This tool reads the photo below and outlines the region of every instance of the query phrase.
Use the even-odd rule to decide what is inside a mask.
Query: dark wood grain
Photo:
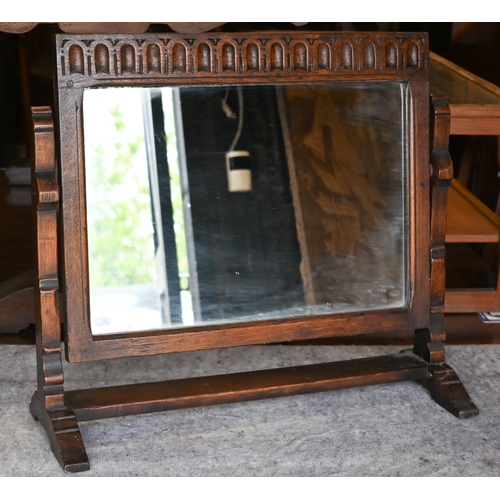
[[[34,181],[33,204],[36,208],[36,227],[37,243],[35,263],[36,344],[37,366],[37,389],[32,398],[30,409],[32,416],[44,426],[50,441],[52,450],[66,472],[86,471],[90,467],[76,419],[72,411],[65,407],[63,383],[64,377],[62,362],[61,323],[59,313],[58,247],[58,236],[57,232],[59,196],[55,157],[54,127],[51,109],[47,107],[33,108],[34,138],[34,152],[33,177]]]
[[[430,285],[430,319],[428,328],[415,330],[414,352],[430,363],[427,384],[434,400],[458,418],[465,418],[477,415],[479,412],[455,371],[444,362],[445,358],[444,344],[446,337],[444,326],[445,278],[445,259],[446,213],[449,187],[453,178],[453,166],[448,149],[450,130],[450,110],[446,99],[440,96],[431,96],[431,151],[431,233],[430,258],[431,262]]]
[[[458,180],[453,178],[449,192],[447,208],[446,243],[498,243],[500,240],[500,217],[496,214],[464,187]]]
[[[432,396],[435,401],[458,418],[466,418],[478,415],[479,411],[475,405],[471,400],[469,395],[457,374],[447,363],[432,364],[429,369],[429,375],[427,381]]]
[[[409,353],[353,360],[259,371],[148,383],[72,391],[66,391],[66,403],[74,411],[79,420],[88,420],[193,407],[204,406],[335,390],[339,389],[407,380],[417,380],[426,379],[428,372],[427,364],[419,358]]]
[[[416,331],[414,352],[429,362],[433,363],[445,361],[444,344],[445,336],[443,320],[445,283],[445,246],[446,212],[448,188],[453,177],[453,167],[448,149],[450,112],[446,98],[433,96],[430,103],[431,123],[430,149],[431,169],[431,213],[430,242],[430,315],[429,326]]]
[[[110,85],[126,82],[138,85],[158,85],[170,83],[235,83],[294,81],[319,81],[333,76],[337,80],[385,80],[428,81],[428,37],[422,33],[361,33],[342,32],[320,33],[218,33],[185,35],[174,33],[133,35],[98,35],[93,36],[57,35],[57,78],[59,88],[88,87],[103,82]]]
[[[64,471],[69,473],[86,471],[90,469],[90,464],[85,449],[83,441],[74,412],[70,409],[59,407],[52,410],[47,410],[36,392],[32,398],[30,405],[30,411],[34,419],[42,424],[48,436],[53,453],[61,465]]]

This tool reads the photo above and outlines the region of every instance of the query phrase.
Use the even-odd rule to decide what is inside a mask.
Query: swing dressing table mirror
[[[421,33],[209,34],[197,35],[60,35],[56,36],[58,129],[56,141],[50,108],[33,108],[35,151],[34,173],[37,214],[37,341],[38,387],[29,409],[48,432],[52,449],[66,472],[86,470],[89,464],[77,421],[335,389],[402,380],[427,380],[433,399],[460,418],[478,413],[454,371],[444,363],[443,328],[445,206],[453,169],[447,150],[449,113],[445,100],[429,99],[427,35]],[[342,362],[116,387],[63,391],[62,340],[68,362],[78,362],[320,338],[397,330],[415,331],[414,352]]]

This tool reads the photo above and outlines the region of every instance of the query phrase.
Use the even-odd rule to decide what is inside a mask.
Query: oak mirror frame
[[[425,188],[415,189],[422,182],[428,185],[428,179],[417,179],[425,170],[418,165],[425,162],[425,149],[416,145],[429,141],[422,131],[428,129],[425,120],[428,113],[425,60],[427,48],[421,40],[390,45],[389,41],[365,39],[354,44],[344,37],[315,35],[307,38],[277,34],[258,38],[252,35],[234,37],[226,35],[214,39],[207,36],[188,38],[177,36],[161,39],[157,37],[97,37],[93,41],[61,36],[58,40],[58,95],[59,106],[62,206],[62,223],[65,298],[66,351],[69,361],[82,361],[128,355],[198,349],[314,338],[340,333],[355,334],[373,331],[374,325],[383,330],[398,330],[424,327],[427,305],[424,264],[417,264],[417,256],[424,253],[427,242],[418,233],[417,218],[428,219],[426,213]],[[229,323],[223,320],[217,324],[186,327],[173,325],[168,328],[109,335],[93,335],[90,323],[88,235],[85,188],[88,177],[84,106],[87,90],[114,87],[156,88],[165,86],[198,89],[239,85],[248,88],[271,84],[295,88],[333,83],[348,85],[388,85],[392,82],[406,87],[404,119],[425,124],[419,127],[403,124],[407,131],[404,155],[408,158],[401,170],[407,175],[409,200],[419,211],[403,220],[408,232],[408,253],[404,271],[408,283],[406,304],[390,310],[350,312],[347,319],[341,314],[299,317]],[[396,51],[397,56],[406,67],[404,71],[392,66],[391,51]],[[415,53],[415,66],[403,62],[413,49]],[[214,125],[204,124],[207,129]]]
[[[434,400],[461,418],[478,413],[454,371],[444,361],[443,303],[444,299],[444,231],[447,188],[452,178],[452,166],[447,150],[449,111],[445,99],[430,99],[428,76],[428,39],[425,33],[286,33],[93,35],[60,35],[56,36],[57,84],[56,135],[49,108],[34,108],[35,154],[34,170],[38,244],[37,259],[37,318],[38,388],[30,406],[33,416],[41,421],[49,435],[54,453],[66,471],[86,470],[90,467],[76,421],[193,406],[277,396],[400,380],[427,380]],[[308,204],[297,204],[305,178],[292,179],[300,168],[294,144],[302,117],[317,99],[316,89],[345,92],[334,107],[342,114],[351,91],[366,108],[363,96],[376,94],[396,101],[395,123],[386,124],[384,110],[391,106],[376,99],[371,118],[376,142],[393,133],[387,148],[396,151],[395,178],[386,182],[396,185],[397,213],[384,220],[386,234],[399,234],[395,241],[401,252],[393,258],[400,263],[394,272],[400,287],[387,296],[399,296],[393,305],[374,301],[374,305],[334,310],[312,309],[312,313],[224,319],[220,314],[213,321],[96,334],[91,325],[91,292],[89,284],[89,193],[86,136],[85,96],[92,92],[129,87],[152,91],[172,87],[187,95],[223,94],[222,105],[233,106],[226,98],[231,93],[241,108],[242,99],[262,90],[276,102],[277,119],[284,131],[279,132],[287,178],[290,184],[289,208],[297,219],[298,259],[294,272],[302,279],[306,306],[310,305],[304,254],[311,235],[307,225]],[[402,330],[415,332],[414,352],[359,360],[353,373],[349,362],[264,371],[250,379],[241,374],[148,384],[148,397],[141,386],[64,392],[61,343],[64,339],[67,361],[77,362],[259,344]],[[296,112],[291,103],[299,101],[305,88],[316,96]],[[235,178],[251,190],[260,188],[239,170]],[[233,147],[226,167],[254,153],[234,155]],[[247,194],[231,193],[239,203]],[[338,130],[350,124],[348,115]],[[452,387],[444,381],[457,381]],[[57,432],[62,424],[67,431]]]

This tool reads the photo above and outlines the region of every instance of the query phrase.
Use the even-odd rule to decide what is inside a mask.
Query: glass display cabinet
[[[498,172],[498,139],[500,135],[500,89],[496,86],[431,52],[429,69],[431,93],[438,93],[446,96],[450,109],[450,135],[469,136],[469,148],[477,144],[496,144],[496,148],[491,146],[479,157],[466,147],[459,164],[455,166],[455,176],[450,187],[448,198],[446,240],[448,253],[445,304],[446,313],[494,312],[500,310],[500,282],[499,259],[500,223],[496,183]]]

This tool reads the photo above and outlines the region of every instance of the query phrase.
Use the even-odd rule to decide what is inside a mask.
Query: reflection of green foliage
[[[179,274],[186,274],[189,272],[188,265],[183,210],[183,202],[181,189],[180,176],[177,160],[169,155],[169,169],[173,215],[174,229],[178,262]],[[175,133],[172,131],[167,134],[167,146],[170,152],[176,147],[175,142]]]
[[[147,175],[142,177],[135,171],[134,161],[139,149],[143,144],[143,136],[130,141],[124,141],[121,136],[126,127],[118,105],[109,110],[114,119],[114,126],[117,133],[112,139],[113,151],[112,155],[106,154],[106,148],[101,144],[95,148],[95,156],[88,184],[91,188],[89,194],[89,250],[90,270],[93,288],[135,284],[155,283],[154,251],[152,245],[151,207]]]

